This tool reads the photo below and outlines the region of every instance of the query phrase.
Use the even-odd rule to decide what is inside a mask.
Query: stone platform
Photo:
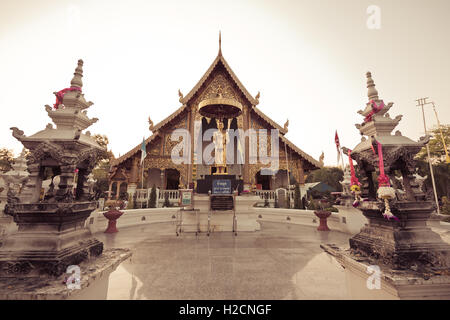
[[[47,274],[58,276],[66,270],[67,266],[79,264],[84,260],[102,254],[103,244],[92,236],[89,230],[83,226],[86,219],[95,208],[96,202],[60,203],[45,203],[15,204],[10,210],[14,215],[14,220],[18,226],[18,231],[6,237],[0,247],[0,277],[38,277],[42,274]]]
[[[446,300],[450,299],[450,270],[429,270],[425,271],[413,267],[407,270],[393,270],[388,266],[380,264],[375,260],[368,257],[355,254],[348,250],[341,249],[332,244],[322,244],[321,248],[336,259],[342,266],[345,270],[346,274],[347,289],[351,299],[360,299],[375,300],[379,299],[424,300]],[[377,265],[380,269],[380,288],[369,289],[367,283],[371,274],[367,271],[369,266]]]
[[[236,196],[236,201],[235,208],[237,223],[237,232],[248,231],[254,232],[261,229],[257,219],[257,213],[253,205],[261,199],[258,196],[248,195],[244,196]],[[208,226],[208,215],[210,203],[209,196],[207,195],[194,195],[194,208],[199,210],[197,218],[196,212],[183,211],[183,223],[182,232],[193,232],[197,231],[197,223],[199,222],[201,232],[207,232]],[[210,228],[211,232],[216,232],[233,231],[233,212],[231,211],[212,211],[211,213]]]
[[[106,299],[108,288],[109,275],[118,267],[120,263],[131,257],[131,249],[106,249],[100,257],[82,262],[79,266],[81,270],[80,285],[80,289],[69,289],[63,280],[70,274],[64,274],[58,277],[45,276],[38,278],[6,278],[0,279],[0,300],[60,300],[67,299],[71,300],[98,299]]]

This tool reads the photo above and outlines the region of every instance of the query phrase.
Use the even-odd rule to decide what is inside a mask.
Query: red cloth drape
[[[351,157],[351,150],[348,150],[349,163],[351,172],[351,184],[352,186],[355,185],[359,186],[360,184],[360,183],[357,177],[356,178],[355,170],[353,165],[353,161]]]
[[[378,178],[379,186],[382,187],[389,187],[390,185],[389,179],[388,176],[385,175],[384,166],[384,162],[382,150],[382,144],[377,141],[378,152],[379,162],[379,170],[380,174]]]
[[[64,94],[69,91],[77,91],[81,92],[81,88],[77,87],[69,87],[71,88],[66,88],[61,90],[56,93],[56,101],[54,105],[54,107],[56,110],[61,103],[62,105]]]
[[[382,110],[384,106],[383,100],[379,106],[377,106],[374,100],[370,100],[370,102],[372,106],[372,111],[365,117],[364,122],[367,122],[372,121],[372,116],[376,113]]]

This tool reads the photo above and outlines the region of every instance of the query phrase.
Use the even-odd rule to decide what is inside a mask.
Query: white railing
[[[253,193],[258,196],[263,200],[265,200],[266,198],[270,201],[268,202],[274,202],[275,198],[275,190],[257,190]]]
[[[161,190],[157,187],[156,192],[157,207],[162,207],[165,201],[166,194],[168,197],[169,203],[174,206],[178,205],[179,201],[179,191],[177,190]],[[140,205],[149,201],[151,192],[151,188],[149,189],[136,189],[136,200],[137,206],[141,206]]]
[[[136,202],[138,203],[147,202],[149,199],[150,194],[151,190],[152,189],[136,189]]]
[[[254,194],[258,196],[263,200],[265,201],[266,197],[270,205],[275,204],[275,199],[276,193],[278,190],[279,189],[275,190],[258,190],[254,191]],[[295,192],[294,190],[290,190],[288,191],[285,189],[283,189],[287,191],[286,194],[286,198],[289,194],[290,198],[290,203],[291,209],[294,205],[294,198]]]
[[[179,191],[177,190],[161,190],[157,195],[157,207],[163,207],[165,200],[166,194],[168,197],[169,203],[173,206],[178,206],[179,202]]]
[[[162,190],[158,195],[158,200],[162,200],[161,199],[164,201],[167,193],[168,197],[169,201],[174,200],[178,201],[179,197],[179,191],[177,190]]]

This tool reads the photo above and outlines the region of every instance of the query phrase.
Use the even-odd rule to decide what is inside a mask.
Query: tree
[[[334,188],[335,191],[342,191],[342,186],[339,182],[343,180],[343,172],[341,168],[335,167],[324,167],[314,171],[309,174],[306,180],[307,183],[314,182],[322,182]]]
[[[97,134],[95,134],[92,136],[97,143],[102,147],[108,148],[109,140],[107,136],[105,135]],[[109,159],[111,159],[110,160],[115,158],[114,155],[111,150],[107,150],[107,153],[99,160]]]
[[[156,188],[154,184],[153,184],[150,194],[149,202],[149,206],[147,207],[152,208],[156,208]]]
[[[109,190],[109,180],[110,162],[114,159],[114,155],[111,150],[107,150],[106,154],[103,157],[99,158],[97,163],[95,167],[92,172],[93,176],[96,182],[94,186],[94,191],[96,195],[96,198],[103,196],[105,192]],[[92,136],[100,146],[107,148],[109,141],[108,137],[105,135],[95,134]]]
[[[450,201],[448,197],[444,196],[443,198],[442,196],[442,209],[441,213],[443,214],[450,215]]]
[[[450,164],[445,163],[445,161],[440,161],[433,165],[433,170],[438,198],[445,196],[450,197]],[[427,161],[420,160],[416,160],[417,173],[421,176],[427,177],[424,182],[424,189],[430,193],[432,193],[432,181],[430,173],[429,165]]]
[[[446,162],[445,153],[439,128],[434,128],[431,132],[432,136],[428,144],[430,152],[430,158],[433,166],[433,170],[438,198],[442,198],[443,196],[450,197],[450,164]],[[422,176],[428,176],[424,183],[426,190],[431,193],[432,191],[432,183],[428,161],[427,156],[428,158],[426,147],[423,147],[416,156],[416,161],[417,173]],[[442,125],[441,128],[447,148],[450,146],[450,125]]]
[[[5,148],[0,148],[0,171],[2,172],[6,172],[12,169],[12,165],[14,162],[14,155],[12,150]]]
[[[430,151],[430,156],[433,164],[439,162],[445,161],[445,152],[439,128],[437,126],[431,130],[430,135],[431,133],[431,138],[428,144]],[[450,124],[445,125],[441,125],[442,132],[447,148],[450,148]],[[417,155],[416,159],[427,161],[427,152],[426,147],[423,147]]]

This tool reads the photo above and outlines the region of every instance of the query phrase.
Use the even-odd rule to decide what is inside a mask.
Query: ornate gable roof
[[[203,76],[190,92],[186,96],[181,98],[180,102],[184,104],[188,104],[188,103],[202,87],[211,75],[215,69],[222,65],[230,77],[245,97],[250,103],[253,107],[259,103],[258,99],[256,99],[250,94],[237,77],[226,61],[219,49],[219,53],[211,65]]]
[[[281,134],[284,135],[288,132],[287,131],[286,129],[282,127],[269,117],[262,112],[261,110],[256,107],[253,107],[252,110],[261,118],[275,129],[278,129]]]
[[[322,164],[311,156],[306,153],[299,148],[284,136],[280,134],[279,136],[282,142],[284,142],[288,146],[295,152],[300,156],[306,160],[311,166],[313,170],[318,169],[322,167]]]

